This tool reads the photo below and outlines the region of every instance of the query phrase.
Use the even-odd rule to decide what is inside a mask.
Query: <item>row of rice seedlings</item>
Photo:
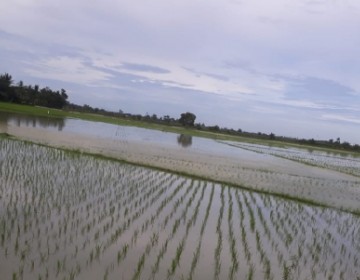
[[[155,213],[150,216],[142,223],[141,227],[141,231],[142,233],[146,232],[149,226],[154,227],[154,223],[159,219],[159,215],[162,213],[157,211]],[[156,204],[158,200],[159,197],[164,193],[163,190],[167,190],[168,188],[174,184],[175,180],[174,180],[170,182],[170,183],[167,187],[163,187],[161,191],[159,192],[158,197],[154,197],[151,201],[151,203],[147,204],[147,208],[149,207],[153,208]],[[180,186],[181,185],[186,189],[190,189],[184,185],[186,181],[183,182],[180,182]],[[158,206],[161,207],[163,209],[165,209],[162,205]]]
[[[138,209],[140,209],[134,213],[131,217],[132,222],[133,221],[135,220],[143,214],[144,212],[150,205],[151,204],[147,203],[142,208],[140,204]],[[178,187],[180,188],[184,185],[185,181],[181,183]],[[161,185],[159,185],[159,187],[156,188],[159,189],[163,186]],[[154,202],[157,200],[151,200]]]
[[[144,206],[134,214],[133,213],[132,218],[128,218],[125,223],[126,223],[124,228],[123,226],[124,231],[132,225],[130,224],[139,217],[141,216],[138,212],[143,213],[146,208],[150,206],[147,202],[145,206]],[[114,237],[112,228],[113,226],[113,218],[111,218],[111,224],[107,223],[105,224],[103,234],[106,234],[107,230],[110,233],[105,236],[110,236],[112,237],[112,241],[114,242]],[[148,193],[143,192],[142,196],[138,199],[140,200],[142,199],[145,201],[151,198],[147,195]],[[103,245],[102,253],[104,253],[108,247],[113,243],[110,242],[111,243],[106,242],[104,246]],[[138,232],[136,229],[135,233],[135,237],[134,235],[132,239],[132,243],[134,243],[137,237]],[[91,257],[92,251],[91,253],[90,251],[90,259]],[[153,190],[157,187],[152,187]],[[120,231],[116,231],[117,234]],[[150,182],[153,184],[152,180]],[[104,240],[103,236],[102,240]],[[106,238],[108,238],[109,237],[104,237]],[[136,208],[133,209],[136,210]]]
[[[217,245],[215,249],[214,255],[215,263],[215,267],[214,278],[219,280],[219,276],[221,271],[221,262],[220,258],[222,249],[222,244],[223,240],[221,227],[224,213],[224,207],[225,203],[224,194],[224,186],[221,187],[221,192],[220,196],[221,200],[221,205],[217,222],[216,230],[218,238],[217,239]]]
[[[231,256],[231,265],[229,271],[229,279],[234,279],[239,266],[238,255],[236,248],[236,241],[232,223],[233,223],[233,205],[232,196],[230,190],[230,188],[228,188],[228,226],[229,236],[228,238]]]
[[[250,229],[253,234],[255,231],[255,224],[256,222],[253,210],[252,209],[250,206],[248,199],[246,195],[243,196],[245,204],[245,205],[249,215]]]
[[[158,178],[154,178],[150,179],[146,177],[141,180],[138,181],[130,187],[135,190],[132,194],[132,197],[134,197],[133,207],[136,209],[141,207],[142,202],[146,200],[146,196],[147,198],[149,193],[152,193],[158,189],[158,187],[162,185]],[[152,187],[149,189],[148,185]],[[147,194],[145,191],[149,192],[148,193]]]
[[[208,205],[206,209],[205,217],[202,224],[201,228],[200,233],[198,244],[195,251],[193,255],[193,258],[191,263],[191,267],[188,278],[186,279],[190,280],[194,279],[193,278],[194,273],[199,260],[201,249],[202,241],[204,233],[205,228],[207,223],[210,212],[211,207],[213,199],[215,186],[212,183],[212,188],[209,200]]]
[[[322,179],[310,178],[299,176],[291,176],[285,173],[281,174],[254,169],[253,171],[243,169],[239,174],[239,182],[263,190],[280,192],[295,197],[310,199],[325,205],[330,205],[339,209],[345,208],[357,212],[360,201],[360,196],[354,191],[360,187],[360,181],[350,180]],[[326,191],[329,189],[333,190],[330,192]],[[360,168],[357,169],[359,173]]]
[[[299,239],[297,236],[299,233],[303,233],[305,232],[302,230],[297,230],[298,223],[295,227],[295,223],[290,220],[289,216],[293,217],[295,216],[296,217],[297,212],[303,210],[303,207],[295,207],[297,208],[291,207],[295,210],[288,209],[283,212],[287,213],[283,219],[283,223],[282,221],[281,224],[280,228],[285,226],[289,228],[290,230],[291,231],[285,230],[288,232],[292,231],[293,237],[291,237],[295,240],[296,239],[300,241],[298,242],[305,242],[300,240],[302,240],[302,238]],[[275,242],[271,241],[272,246],[273,250],[277,250],[278,244]],[[268,228],[270,230],[269,226],[264,226],[265,224],[264,225],[265,220],[260,218],[263,222],[260,224],[264,227],[262,228],[264,229]],[[259,206],[259,201],[257,201],[258,207],[258,216],[261,217],[262,215]],[[298,253],[300,257],[304,254],[301,249],[298,249]],[[258,238],[257,239],[259,245],[260,236],[262,235],[258,234],[257,233]],[[265,236],[269,237],[269,234],[266,234],[266,230],[264,230],[265,234]],[[280,260],[280,262],[284,261],[283,265],[285,265],[285,261],[288,263],[286,260]],[[282,220],[280,219],[276,219],[277,222]],[[269,253],[263,253],[263,255],[267,255]],[[265,264],[270,264],[266,260]],[[270,218],[274,215],[270,214]],[[302,220],[300,219],[296,219],[300,221]],[[240,217],[241,215],[241,210],[240,212]],[[253,201],[254,203],[254,199],[252,199]],[[301,224],[300,222],[300,226],[301,228]],[[284,244],[287,242],[286,240]],[[301,246],[297,247],[300,248]],[[251,193],[250,196],[251,198]],[[284,222],[287,221],[286,223]]]
[[[121,237],[130,227],[132,223],[133,222],[139,218],[145,211],[147,209],[154,206],[159,199],[164,196],[167,188],[166,186],[163,188],[159,188],[157,192],[156,193],[155,192],[153,197],[149,197],[149,199],[151,199],[149,204],[146,204],[146,207],[141,210],[139,214],[135,214],[132,219],[127,219],[122,222],[123,223],[118,223],[116,229],[113,230],[107,239],[105,243],[105,248],[109,247],[113,244],[117,242]],[[174,190],[172,196],[174,195],[181,190],[182,184],[179,184]],[[168,197],[164,197],[158,209],[164,207],[164,201],[168,201]],[[156,219],[151,219],[152,223]],[[155,212],[158,214],[159,209]]]
[[[257,264],[262,264],[263,268],[263,279],[272,279],[273,277],[271,272],[271,268],[270,259],[268,258],[268,254],[262,240],[267,239],[260,235],[260,231],[265,232],[263,228],[261,228],[262,224],[258,222],[256,225],[255,209],[254,209],[258,202],[256,201],[255,197],[253,197],[251,192],[244,192],[241,196],[242,200],[244,203],[244,212],[249,214],[248,220],[249,224],[250,231],[254,233],[250,236],[255,238],[256,252],[253,254],[250,252],[247,253],[249,262],[250,262],[250,255],[259,256],[259,263]],[[254,270],[254,266],[250,263],[248,274],[248,278],[253,279],[255,271]],[[245,230],[242,230],[244,237],[243,246],[246,248],[250,247],[247,244]],[[239,207],[243,207],[241,205],[240,197],[238,194],[237,198]],[[242,224],[242,229],[244,226]],[[255,261],[255,258],[252,259]]]
[[[169,235],[163,243],[156,257],[156,260],[151,270],[152,271],[151,276],[154,279],[159,270],[159,267],[160,263],[164,257],[165,253],[166,253],[168,248],[169,242],[171,242],[174,237],[179,225],[181,221],[182,220],[186,219],[187,214],[199,190],[199,188],[195,187],[194,191],[185,205],[185,206],[180,216],[174,222],[172,228]],[[192,179],[190,187],[192,190],[193,188],[194,181]]]
[[[294,219],[293,217],[299,217],[301,211],[295,211],[302,208],[295,209],[289,209],[285,203],[283,209],[277,209],[277,216],[274,220],[275,215],[273,210],[271,210],[270,215],[270,220],[273,224],[272,228],[276,230],[274,231],[277,235],[277,242],[276,247],[279,251],[278,255],[278,259],[280,263],[279,266],[285,267],[287,268],[292,267],[292,270],[294,270],[294,266],[291,261],[295,257],[299,259],[303,253],[303,247],[299,244],[304,244],[306,236],[303,232],[297,230],[294,224],[288,223],[290,222],[284,223],[288,220],[296,220],[297,224],[295,225],[301,225],[303,219],[299,218]],[[288,211],[285,217],[281,217],[281,216]],[[293,275],[293,271],[291,271],[292,277],[299,277]],[[289,247],[290,242],[295,244]],[[300,260],[296,263],[300,266]],[[283,274],[287,275],[286,270]]]
[[[343,156],[339,154],[332,154],[319,151],[309,151],[304,149],[284,148],[278,148],[259,145],[255,145],[242,143],[237,143],[236,146],[250,151],[266,154],[299,162],[311,165],[317,166],[334,170],[358,176],[360,176],[360,159],[356,157],[349,156],[349,153]]]
[[[141,236],[141,235],[145,234],[147,228],[150,223],[150,221],[154,221],[152,218],[154,215],[149,214],[147,218],[143,217],[142,216],[144,212],[143,210],[140,215],[135,216],[139,219],[141,216],[141,220],[145,220],[142,224],[142,225],[134,229],[133,233],[131,237],[131,241],[130,241],[124,245],[120,251],[118,251],[117,256],[117,263],[118,265],[126,258],[128,249],[132,249],[130,248],[135,246],[136,246],[137,241]],[[115,232],[115,236],[114,233],[111,237],[111,242],[109,242],[105,245],[108,247],[112,246],[113,243],[117,241],[128,228],[130,228],[130,225],[126,225],[125,229],[123,226],[123,230],[116,230]],[[152,200],[154,204],[164,193],[160,191],[159,192],[156,199]],[[111,270],[107,269],[108,274]],[[141,228],[141,231],[138,229]],[[182,183],[179,185],[183,185]],[[141,267],[140,265],[139,268]]]
[[[65,222],[65,226],[66,228],[66,224]],[[66,231],[66,230],[65,229],[65,231]],[[48,251],[49,251],[49,250],[48,249]]]
[[[150,221],[158,220],[160,219],[160,214],[165,208],[165,204],[161,201],[158,208],[153,210],[154,214],[148,214],[148,218],[146,220],[143,216],[141,220],[145,220],[142,225],[135,229],[131,238],[129,250],[133,248],[131,247],[136,247],[137,240],[143,236],[141,235],[147,236],[148,234],[146,232],[148,228]],[[142,254],[139,258],[137,268],[133,276],[135,278],[139,278],[145,263],[146,257],[157,242],[158,238],[158,233],[152,233],[157,235],[156,242],[155,244],[153,238],[152,238],[150,243],[146,247],[146,252]],[[184,189],[186,190],[185,193],[188,193],[193,187],[193,183],[189,186],[185,186],[185,184],[188,180],[184,181],[179,181],[179,184],[171,196],[174,200],[177,194]],[[129,247],[122,247],[124,248],[118,252],[117,261],[118,265],[124,260],[126,256],[123,249],[126,248],[126,249]],[[113,271],[114,265],[110,264],[106,270],[107,275]],[[167,204],[168,203],[172,202],[166,197],[163,201],[167,200]],[[140,232],[139,228],[143,228]],[[180,196],[183,197],[184,195]]]
[[[138,239],[139,231],[136,229],[134,232],[134,233],[136,237],[133,236],[132,238],[133,242],[132,241],[133,246],[135,245],[136,241],[137,237]],[[126,254],[122,254],[121,257],[120,256],[118,253],[119,257],[119,258],[123,258],[123,256]],[[143,224],[142,227],[142,229],[146,228],[144,226],[144,222]],[[147,219],[146,224],[148,224],[149,219]],[[108,269],[107,272],[109,272]],[[128,247],[123,247],[126,248]],[[124,249],[123,252],[125,251]],[[142,231],[143,233],[143,230]]]
[[[159,220],[161,214],[165,209],[165,205],[161,202],[155,212],[144,221],[141,227],[141,232],[144,233],[148,229],[149,225],[154,226],[154,222],[158,220]],[[179,191],[182,187],[188,190],[190,188],[185,186],[186,181],[184,181],[179,183]],[[153,203],[157,202],[158,198],[155,199],[153,199],[151,204],[153,209],[156,204]],[[159,195],[161,195],[164,193],[161,191],[160,190]],[[158,210],[161,209],[160,211]]]
[[[162,228],[164,228],[167,226],[168,222],[173,216],[177,211],[177,209],[181,206],[183,202],[190,193],[194,186],[194,182],[192,179],[191,182],[190,187],[187,188],[185,193],[179,198],[174,202],[173,207],[173,208],[170,213],[166,216],[162,225]],[[191,196],[194,197],[194,194]]]
[[[236,199],[240,216],[240,224],[241,236],[242,246],[244,250],[245,257],[250,268],[250,270],[248,274],[248,279],[252,279],[253,275],[253,265],[251,261],[251,252],[250,252],[248,243],[247,238],[247,232],[245,228],[245,222],[244,224],[245,215],[243,205],[240,199],[240,193],[237,189],[236,193]]]
[[[73,159],[71,165],[78,178],[72,180],[70,176],[51,182],[54,172],[49,169],[49,164],[69,174],[70,161],[62,152],[49,157],[52,152],[42,148],[35,150],[32,160],[45,158],[46,166],[45,176],[49,177],[51,183],[46,188],[36,186],[42,182],[37,175],[27,182],[26,189],[24,182],[26,178],[20,171],[13,172],[12,178],[17,181],[12,190],[8,185],[0,184],[0,211],[0,236],[0,252],[3,257],[7,249],[7,259],[18,260],[19,268],[9,274],[19,278],[25,273],[44,278],[74,278],[83,273],[85,264],[83,260],[90,250],[89,246],[94,240],[93,259],[101,259],[101,254],[105,254],[103,241],[105,237],[113,233],[117,225],[116,216],[119,211],[124,212],[124,208],[117,206],[116,197],[127,198],[125,205],[129,206],[127,216],[130,221],[135,217],[131,225],[132,233],[118,239],[120,250],[115,252],[113,264],[109,264],[103,272],[103,277],[107,278],[117,263],[125,265],[124,260],[131,250],[131,240],[134,233],[137,239],[147,235],[149,220],[158,221],[163,225],[166,218],[171,221],[169,214],[163,216],[165,208],[171,208],[168,213],[175,217],[182,203],[190,209],[190,204],[183,202],[191,191],[182,183],[183,192],[178,192],[162,209],[157,217],[153,217],[162,203],[159,199],[154,202],[159,206],[152,211],[141,211],[145,206],[160,194],[159,198],[168,196],[167,192],[160,193],[161,188],[167,188],[167,182],[174,181],[175,176],[167,176],[160,172],[150,172],[146,169],[127,168],[121,171],[121,187],[113,182],[116,178],[113,165],[105,162],[101,164],[86,157]],[[234,212],[232,193],[228,192],[228,221],[229,243],[231,235],[235,236],[238,228],[233,226],[234,218],[239,215],[239,230],[241,234],[241,242],[236,242],[236,249],[241,244],[243,248],[248,248],[249,256],[243,249],[248,265],[246,279],[255,279],[259,272],[258,264],[262,264],[262,268],[265,278],[282,277],[301,279],[323,277],[337,279],[353,279],[359,272],[357,263],[359,239],[355,237],[359,234],[359,220],[354,215],[309,206],[303,207],[296,203],[261,195],[237,191],[235,195],[238,206],[238,212]],[[174,236],[171,232],[161,246],[155,245],[151,247],[160,249],[164,256],[170,243],[178,239],[179,225],[175,226],[182,219],[186,220],[186,231],[182,239],[175,247],[174,257],[169,260],[180,263],[183,255],[188,251],[186,244],[190,230],[196,221],[197,214],[186,219],[187,211],[180,214],[168,228],[177,229]],[[139,253],[136,267],[143,271],[150,253],[149,249],[144,249],[149,254]],[[96,174],[96,186],[92,186],[90,178],[78,179],[94,170]],[[252,234],[251,216],[253,216],[254,247],[247,245]],[[194,254],[188,274],[193,275],[192,264],[199,262]],[[273,252],[281,256],[279,263],[275,263],[271,256]],[[194,208],[196,213],[202,208],[204,203],[199,200]],[[5,172],[13,167],[4,166],[0,161],[0,170]],[[80,186],[78,191],[70,187],[75,181]],[[12,164],[24,161],[18,154]],[[143,184],[131,183],[131,176],[139,180]],[[224,190],[221,198],[223,213],[225,202]],[[42,169],[37,166],[32,174],[40,174]],[[99,265],[95,262],[86,269],[95,269]],[[197,244],[195,254],[201,249],[201,243]],[[159,183],[164,180],[164,185],[155,191]],[[253,258],[256,254],[253,249],[257,251],[260,259]],[[85,184],[90,184],[85,195]],[[63,189],[55,187],[60,183],[63,185]],[[146,182],[151,182],[154,186],[149,185],[145,188]],[[219,224],[220,235],[224,236]],[[202,226],[200,235],[205,234]],[[40,210],[36,209],[33,205],[38,205]],[[59,193],[58,199],[53,193]],[[150,248],[151,241],[145,247]],[[83,236],[80,229],[85,229]],[[0,175],[1,183],[5,181]],[[174,190],[178,185],[168,189]],[[306,272],[310,266],[311,273]],[[163,178],[156,181],[152,178]],[[84,165],[84,169],[77,167]],[[128,187],[132,189],[123,191]]]
[[[114,207],[110,201],[107,206],[109,208],[109,212],[106,208],[104,204],[104,208],[102,212],[109,213],[111,217],[111,224],[107,223],[104,225],[102,234],[106,234],[109,230],[111,233],[111,229],[113,224],[114,219],[112,215],[114,214]],[[96,249],[91,250],[90,252],[89,263],[91,263],[95,255],[95,258],[99,258],[99,255],[105,252],[107,247],[97,244],[95,248]],[[128,246],[126,243],[123,247],[123,251],[122,249],[123,254],[122,256],[118,256],[118,260],[126,255],[127,250]],[[95,234],[95,238],[94,238],[97,242],[99,232],[98,230]],[[106,270],[106,275],[108,275],[108,270]],[[103,236],[102,241],[104,238]]]
[[[20,227],[19,224],[17,224],[17,235],[15,243],[15,250],[16,252],[19,246]],[[24,251],[25,252],[24,250],[21,254],[21,259],[24,259],[25,257]],[[24,230],[26,234],[27,225],[26,222],[24,226],[25,230]],[[18,211],[15,210],[18,208],[14,208],[16,213],[16,217],[18,215]],[[18,223],[20,221],[18,220],[22,220],[21,219],[17,219]],[[24,242],[27,243],[27,240]],[[27,209],[29,209],[28,207]],[[26,215],[25,217],[27,217]],[[49,249],[48,250],[49,252]]]
[[[137,264],[136,269],[132,278],[133,280],[140,279],[142,270],[144,266],[146,259],[146,258],[150,253],[151,249],[158,243],[158,235],[157,233],[153,233],[153,234],[150,239],[150,240],[146,246],[145,248],[145,252],[143,253],[139,259]]]
[[[271,226],[266,222],[269,221],[268,216],[266,220],[264,219],[263,209],[267,203],[271,208],[272,202],[267,199],[266,200],[267,196],[261,196],[265,201],[259,200],[260,196],[256,195],[256,198],[253,193],[249,193],[249,196],[252,201],[255,209],[255,204],[257,209],[256,213],[258,218],[260,222],[258,230],[256,232],[256,241],[258,252],[260,252],[261,260],[262,262],[265,257],[263,256],[270,254],[277,255],[277,259],[278,263],[271,266],[279,268],[285,265],[285,262],[283,254],[279,247],[279,243],[273,235],[274,231],[272,233]],[[270,277],[270,270],[269,259],[265,260],[265,271],[267,275],[266,277]],[[261,246],[261,242],[264,244],[271,245],[271,249],[269,245],[265,248]],[[263,236],[260,242],[260,232],[263,232]],[[263,251],[267,248],[270,252]],[[270,216],[273,214],[271,209]]]
[[[306,250],[302,250],[299,245],[297,252],[298,264],[297,270],[299,270],[299,266],[308,264],[309,262],[314,263],[324,271],[329,271],[328,263],[323,260],[338,259],[336,255],[337,242],[334,240],[340,240],[346,236],[338,236],[335,238],[332,231],[333,227],[326,223],[322,220],[321,215],[329,210],[319,208],[307,207],[286,207],[287,209],[282,212],[288,212],[291,220],[295,215],[298,217],[297,222],[295,227],[294,223],[283,223],[294,235],[292,239],[296,240],[295,244],[305,244],[301,247]],[[300,230],[298,231],[294,230],[300,223],[300,225],[305,222],[307,228],[313,229],[309,239],[309,234],[305,235],[305,230]],[[358,254],[352,252],[351,246],[346,249],[345,248],[343,252],[347,251],[347,255],[353,256]],[[343,257],[341,257],[337,271],[346,271],[342,265],[342,261]],[[338,214],[334,215],[335,211],[331,210],[333,219],[335,218],[334,224],[337,224],[342,221],[336,221],[336,217],[340,217]],[[349,214],[341,214],[342,220]],[[281,219],[277,218],[274,220],[274,224]],[[348,236],[347,240],[352,240]],[[283,204],[288,206],[291,204]],[[312,209],[311,213],[308,212]]]
[[[184,235],[176,250],[176,253],[174,258],[172,259],[170,268],[168,270],[168,276],[171,277],[175,272],[180,263],[181,258],[184,247],[186,243],[187,238],[191,228],[195,225],[198,215],[201,204],[203,200],[206,186],[206,184],[204,181],[202,188],[201,196],[200,197],[195,207],[194,213],[193,214],[187,222],[186,225],[186,230]]]

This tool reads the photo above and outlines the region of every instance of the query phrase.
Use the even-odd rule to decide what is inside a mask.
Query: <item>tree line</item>
[[[10,102],[14,103],[47,107],[52,108],[63,109],[68,103],[68,96],[65,90],[55,91],[48,87],[40,88],[39,85],[26,85],[21,81],[14,85],[14,83],[11,75],[7,73],[0,75],[0,101],[5,102]]]
[[[182,113],[178,119],[176,119],[167,115],[160,117],[155,114],[149,115],[134,114],[126,113],[121,110],[117,112],[110,111],[85,104],[83,106],[68,102],[68,96],[65,90],[55,91],[47,87],[41,88],[37,85],[26,85],[21,81],[14,85],[11,74],[5,73],[0,76],[0,101],[6,102],[47,107],[87,113],[99,114],[107,116],[159,124],[173,126],[183,126],[198,130],[224,134],[235,136],[241,136],[251,138],[269,140],[275,140],[290,143],[307,145],[326,148],[330,148],[360,152],[360,145],[357,144],[353,145],[347,142],[341,142],[339,137],[335,140],[331,139],[327,140],[303,139],[293,138],[289,137],[277,136],[273,133],[268,134],[259,132],[256,133],[243,131],[240,129],[235,130],[231,128],[221,127],[217,125],[211,126],[207,126],[203,123],[195,123],[196,115],[190,112]]]

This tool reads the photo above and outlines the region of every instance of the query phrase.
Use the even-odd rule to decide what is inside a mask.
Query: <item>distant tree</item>
[[[0,76],[0,91],[7,91],[9,89],[13,82],[12,77],[10,74],[6,73],[1,75]]]
[[[62,97],[64,101],[68,99],[68,95],[66,94],[66,90],[65,89],[61,89],[61,97]]]
[[[170,116],[168,115],[164,115],[163,118],[162,118],[165,123],[170,123]]]
[[[350,143],[345,141],[346,142],[344,142],[341,144],[344,149],[350,149],[351,148],[351,144]]]
[[[194,125],[196,129],[201,130],[205,128],[205,125],[200,123],[195,123],[195,125]]]
[[[151,116],[151,120],[156,121],[154,122],[158,121],[158,118],[156,114],[154,114]]]
[[[220,131],[220,127],[217,125],[213,126],[208,126],[208,129],[211,131],[216,131],[216,132]]]
[[[1,75],[0,76],[0,101],[8,101],[13,102],[11,101],[16,101],[16,96],[11,86],[13,82],[12,77],[10,74],[6,73]]]
[[[275,134],[274,133],[270,133],[269,138],[272,140],[276,139],[275,138]]]
[[[194,126],[195,118],[196,120],[196,115],[192,113],[188,112],[184,113],[182,113],[180,118],[179,121],[183,126]]]

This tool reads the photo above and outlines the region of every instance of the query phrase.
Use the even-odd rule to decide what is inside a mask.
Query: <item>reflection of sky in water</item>
[[[160,144],[169,147],[180,149],[180,150],[185,149],[209,152],[225,155],[237,155],[251,153],[253,157],[255,154],[250,152],[223,144],[211,139],[202,138],[192,136],[192,145],[185,148],[178,144],[178,139],[179,134],[143,128],[127,126],[123,126],[104,123],[87,121],[76,119],[67,119],[66,124],[63,130],[65,132],[75,132],[83,134],[87,134],[99,137],[114,139],[118,139],[121,141],[133,141],[153,143]]]
[[[14,126],[35,127],[39,129],[44,129],[50,131],[58,131],[76,133],[109,139],[123,141],[132,141],[152,143],[180,150],[192,150],[226,156],[250,158],[258,157],[261,158],[266,158],[270,156],[258,154],[221,143],[211,139],[196,137],[192,137],[192,145],[185,147],[179,145],[178,140],[179,134],[143,128],[128,126],[123,126],[98,122],[87,121],[78,119],[73,119],[69,118],[65,119],[40,118],[15,114],[0,114],[0,122],[6,122],[7,126]],[[50,122],[54,124],[45,126],[42,124]],[[62,123],[61,129],[59,129],[58,122]]]

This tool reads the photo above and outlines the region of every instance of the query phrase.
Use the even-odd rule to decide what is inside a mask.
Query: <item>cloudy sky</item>
[[[178,119],[181,112],[190,111],[196,114],[198,122],[249,131],[304,138],[327,139],[340,137],[342,141],[360,144],[360,0],[304,0],[300,1],[278,0],[154,0],[150,1],[128,0],[13,0],[0,2],[0,73],[9,72],[16,82],[23,80],[25,84],[37,84],[55,89],[66,88],[71,102],[118,111],[145,114],[169,115]]]

